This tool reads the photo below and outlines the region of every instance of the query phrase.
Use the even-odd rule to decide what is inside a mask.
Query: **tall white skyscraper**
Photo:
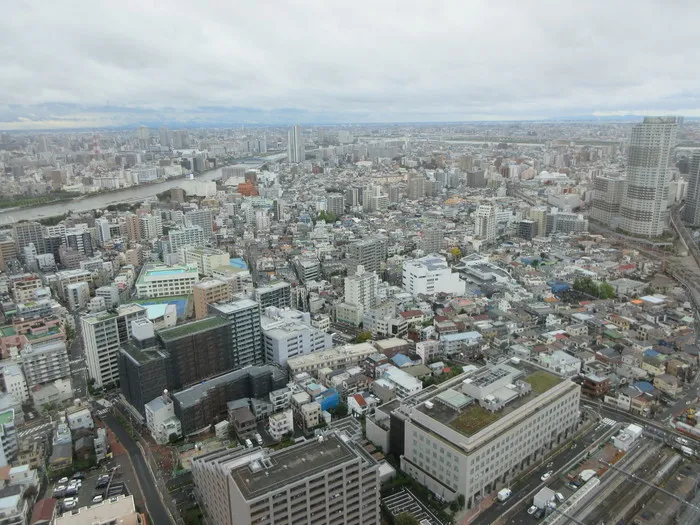
[[[355,275],[346,276],[344,284],[345,296],[345,302],[351,304],[361,306],[366,310],[376,306],[377,296],[377,291],[379,279],[375,272],[366,272],[362,265],[358,265]]]
[[[496,237],[496,211],[494,207],[489,205],[480,205],[477,209],[475,215],[475,234],[489,242],[495,241]]]
[[[633,235],[649,237],[661,236],[666,225],[668,216],[668,195],[669,187],[668,172],[671,151],[676,141],[677,117],[645,117],[643,123],[633,127],[628,158],[627,181],[620,211],[621,218],[620,229]]]
[[[683,211],[683,220],[692,226],[700,226],[700,152],[695,152],[690,162],[688,175],[689,179],[685,207]]]
[[[305,150],[303,140],[301,136],[301,130],[300,126],[296,125],[288,131],[288,143],[287,148],[288,158],[288,162],[293,163],[299,163],[305,161]]]

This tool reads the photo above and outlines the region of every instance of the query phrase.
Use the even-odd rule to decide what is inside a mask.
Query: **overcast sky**
[[[622,114],[671,113],[700,117],[700,2],[624,0],[570,2],[506,0],[437,2],[311,0],[306,2],[141,0],[89,1],[44,0],[4,2],[0,24],[0,128],[86,127],[186,121],[259,122],[274,123],[499,120]]]

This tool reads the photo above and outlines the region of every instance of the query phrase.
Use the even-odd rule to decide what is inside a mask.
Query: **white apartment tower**
[[[89,376],[95,379],[96,386],[101,387],[106,384],[113,383],[119,379],[118,358],[120,346],[131,339],[131,321],[138,319],[146,319],[146,309],[138,304],[130,304],[117,307],[116,312],[102,312],[86,316],[81,319],[83,339]]]
[[[627,173],[627,182],[620,210],[621,219],[620,228],[629,234],[647,237],[656,237],[663,233],[668,217],[669,165],[672,149],[676,144],[677,117],[645,117],[643,122],[633,127],[629,151]]]
[[[345,302],[351,304],[361,306],[366,310],[376,306],[378,284],[379,280],[376,272],[366,272],[363,265],[358,265],[355,275],[346,276],[344,283],[345,295]]]
[[[414,296],[423,295],[432,295],[440,293],[445,293],[459,296],[465,294],[465,282],[461,280],[459,274],[451,271],[444,257],[434,254],[422,258],[404,262],[402,277],[404,289]]]
[[[700,152],[695,152],[691,159],[689,169],[689,180],[685,206],[683,213],[683,220],[691,226],[700,226]]]
[[[488,242],[492,242],[496,240],[496,209],[490,205],[479,205],[475,213],[475,234]]]
[[[289,163],[299,163],[305,161],[305,149],[301,133],[301,127],[295,124],[288,132],[287,155]]]

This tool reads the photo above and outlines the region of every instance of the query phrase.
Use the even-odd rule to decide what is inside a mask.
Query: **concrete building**
[[[133,495],[125,496],[121,495],[106,499],[99,504],[94,504],[78,508],[69,512],[66,512],[56,518],[52,525],[106,525],[110,524],[129,525],[139,525],[144,523],[145,518],[136,511]]]
[[[204,208],[206,209],[191,210],[184,215],[185,226],[199,226],[202,230],[205,240],[208,240],[212,236],[213,222],[212,210]]]
[[[200,276],[212,276],[214,269],[229,264],[230,257],[227,252],[218,249],[199,246],[186,246],[181,248],[180,247],[178,261],[180,265],[188,265],[192,264],[196,265]]]
[[[177,254],[182,247],[189,246],[204,246],[208,239],[199,225],[194,225],[190,226],[184,226],[168,231],[168,245],[169,253],[173,253]]]
[[[281,366],[286,366],[288,359],[314,352],[328,349],[332,347],[332,335],[311,327],[310,314],[288,309],[280,309],[273,307],[267,307],[260,319],[263,336],[266,363],[275,363]]]
[[[465,293],[465,282],[461,280],[458,273],[452,273],[444,257],[433,254],[423,258],[404,262],[402,279],[404,289],[413,296],[422,295],[434,295],[438,293],[446,293],[460,296]]]
[[[672,150],[676,143],[677,117],[645,117],[643,123],[633,126],[627,166],[627,181],[620,211],[621,219],[620,228],[629,234],[648,237],[659,237],[666,227],[668,218],[669,166]]]
[[[4,467],[12,463],[16,460],[18,452],[18,437],[15,425],[15,410],[11,408],[0,411],[0,467]]]
[[[691,158],[689,165],[688,179],[689,178],[687,194],[683,214],[683,221],[694,227],[700,226],[700,152],[695,152]]]
[[[29,399],[29,393],[27,383],[21,367],[18,363],[8,362],[0,366],[0,375],[3,387],[3,391],[7,392],[14,396],[20,403],[26,403]]]
[[[149,240],[157,239],[159,237],[163,235],[162,219],[160,215],[147,214],[139,217],[139,228],[137,229],[134,224],[132,224],[131,233],[133,235],[140,233],[140,239]]]
[[[65,233],[64,240],[67,247],[71,248],[88,257],[94,257],[93,241],[91,232],[84,228],[67,228]]]
[[[62,378],[66,378],[70,376],[70,362],[65,342],[59,339],[54,339],[47,342],[27,344],[21,354],[20,359],[24,373],[25,380],[29,389],[37,385],[51,382]]]
[[[376,349],[369,343],[358,343],[360,344],[347,345],[313,353],[305,356],[301,356],[287,360],[287,366],[292,376],[305,372],[316,374],[322,368],[329,368],[333,369],[342,368],[347,368],[358,365],[368,356],[376,352]]]
[[[143,266],[135,285],[138,299],[166,297],[191,294],[194,286],[199,280],[197,265],[170,266],[162,264],[148,264]]]
[[[346,303],[360,306],[364,309],[370,309],[377,305],[377,293],[379,278],[375,272],[366,272],[362,265],[358,265],[355,274],[345,277],[344,284],[344,298]]]
[[[114,382],[119,379],[118,359],[119,347],[131,339],[131,321],[138,319],[146,318],[146,308],[136,304],[118,306],[116,311],[100,313],[86,316],[81,319],[82,333],[88,370],[90,377],[95,379],[96,386],[100,387]]]
[[[295,125],[288,131],[287,150],[287,161],[290,163],[300,163],[305,161],[305,149],[300,126]]]
[[[216,279],[204,281],[198,283],[193,286],[193,294],[195,317],[197,319],[201,319],[209,315],[209,304],[211,304],[229,301],[232,297],[231,288],[229,284],[223,281]]]
[[[182,436],[182,428],[179,419],[175,416],[174,405],[172,399],[166,390],[161,396],[155,398],[145,405],[145,413],[146,425],[155,441],[159,444],[164,444],[169,443],[173,435],[177,436],[178,438]]]
[[[627,179],[612,175],[597,175],[593,182],[593,197],[590,218],[596,221],[614,228],[619,225],[620,217],[620,209]]]
[[[517,236],[527,241],[531,241],[538,233],[537,226],[538,228],[537,222],[527,219],[519,221],[517,231]]]
[[[346,525],[379,525],[381,521],[379,507],[379,464],[360,447],[341,435],[327,435],[274,452],[259,448],[251,450],[229,449],[199,456],[193,461],[192,470],[198,497],[212,522],[218,525],[251,525],[265,520],[272,524],[289,523],[315,525],[340,522]]]
[[[493,206],[487,205],[479,205],[475,213],[475,235],[477,235],[488,242],[492,242],[496,240],[496,210]]]
[[[90,287],[88,283],[84,281],[81,282],[68,284],[65,288],[68,305],[69,310],[74,311],[86,307],[90,299]]]
[[[297,273],[297,275],[302,283],[306,283],[310,281],[319,280],[321,273],[320,261],[315,257],[307,257],[295,259],[294,265]]]
[[[326,204],[327,212],[333,214],[339,218],[345,213],[345,198],[343,194],[333,194],[326,197]]]
[[[273,439],[280,440],[287,434],[293,433],[294,429],[294,421],[292,409],[288,408],[285,410],[271,414],[268,419],[268,432]]]
[[[236,301],[213,304],[208,307],[210,312],[228,321],[230,329],[232,359],[231,366],[235,368],[251,365],[258,365],[264,363],[264,353],[260,320],[261,313],[258,303],[248,298]]]
[[[250,366],[223,374],[176,393],[172,395],[175,407],[175,414],[181,423],[183,435],[189,435],[218,422],[228,418],[228,401],[246,398],[268,400],[270,393],[287,385],[287,374],[276,366],[264,366]]]
[[[33,243],[38,253],[44,253],[44,237],[43,228],[40,223],[32,221],[26,221],[13,224],[12,231],[12,236],[15,242],[16,247],[15,254],[24,254],[23,248],[31,243]]]
[[[262,311],[271,306],[282,309],[291,307],[291,286],[288,282],[282,281],[276,281],[274,283],[256,288],[254,295],[255,299],[259,304]]]
[[[459,380],[451,381],[428,393],[411,398],[411,402],[403,404],[396,412],[397,421],[403,429],[402,450],[391,450],[401,455],[401,469],[432,491],[449,500],[464,495],[469,509],[477,505],[479,499],[508,484],[524,469],[545,457],[548,452],[558,445],[563,444],[572,433],[579,419],[580,387],[575,383],[521,362],[492,364],[460,376]]]
[[[348,266],[348,273],[354,272],[358,265],[362,265],[367,272],[380,272],[382,263],[387,259],[387,242],[382,238],[376,237],[350,243],[347,248]]]

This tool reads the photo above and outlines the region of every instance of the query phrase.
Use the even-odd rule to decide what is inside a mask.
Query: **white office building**
[[[66,345],[60,338],[48,341],[26,345],[21,354],[20,361],[23,369],[26,382],[29,389],[37,385],[47,383],[70,376],[70,363]]]
[[[138,299],[186,295],[192,294],[194,285],[199,281],[199,276],[198,267],[193,264],[178,266],[171,266],[160,264],[149,264],[144,266],[136,282],[136,290]]]
[[[223,250],[199,246],[188,245],[179,249],[178,260],[179,264],[184,265],[193,264],[197,266],[198,273],[202,276],[211,276],[216,268],[222,267],[228,265],[230,260],[229,254]]]
[[[295,310],[267,307],[260,319],[263,337],[266,362],[272,362],[285,367],[288,359],[332,348],[332,335],[312,327],[309,313]]]
[[[26,380],[21,367],[16,363],[10,362],[0,367],[0,374],[4,383],[6,391],[14,396],[19,402],[24,403],[29,400],[29,393]]]
[[[131,321],[146,318],[146,309],[138,304],[130,304],[118,306],[115,312],[103,312],[86,316],[81,319],[82,333],[89,376],[95,379],[96,386],[101,387],[119,380],[118,357],[120,346],[131,339]]]
[[[154,215],[152,214],[148,214],[139,217],[141,238],[147,240],[155,239],[163,235],[162,220],[159,214]]]
[[[645,117],[643,123],[633,126],[627,168],[627,181],[620,211],[621,219],[620,228],[629,234],[647,237],[659,237],[666,227],[668,216],[669,168],[672,150],[676,143],[677,117]]]
[[[403,269],[403,288],[414,296],[421,295],[432,295],[443,293],[460,296],[465,294],[465,282],[461,280],[459,274],[451,271],[444,257],[434,254],[422,258],[404,262]]]
[[[580,387],[569,380],[564,380],[551,373],[528,364],[512,360],[517,363],[490,364],[442,384],[438,389],[415,396],[395,412],[404,423],[404,452],[401,458],[401,469],[435,493],[451,501],[461,495],[466,498],[467,508],[471,509],[495,490],[508,486],[519,474],[544,458],[551,450],[565,443],[572,434],[580,418],[579,409]]]

